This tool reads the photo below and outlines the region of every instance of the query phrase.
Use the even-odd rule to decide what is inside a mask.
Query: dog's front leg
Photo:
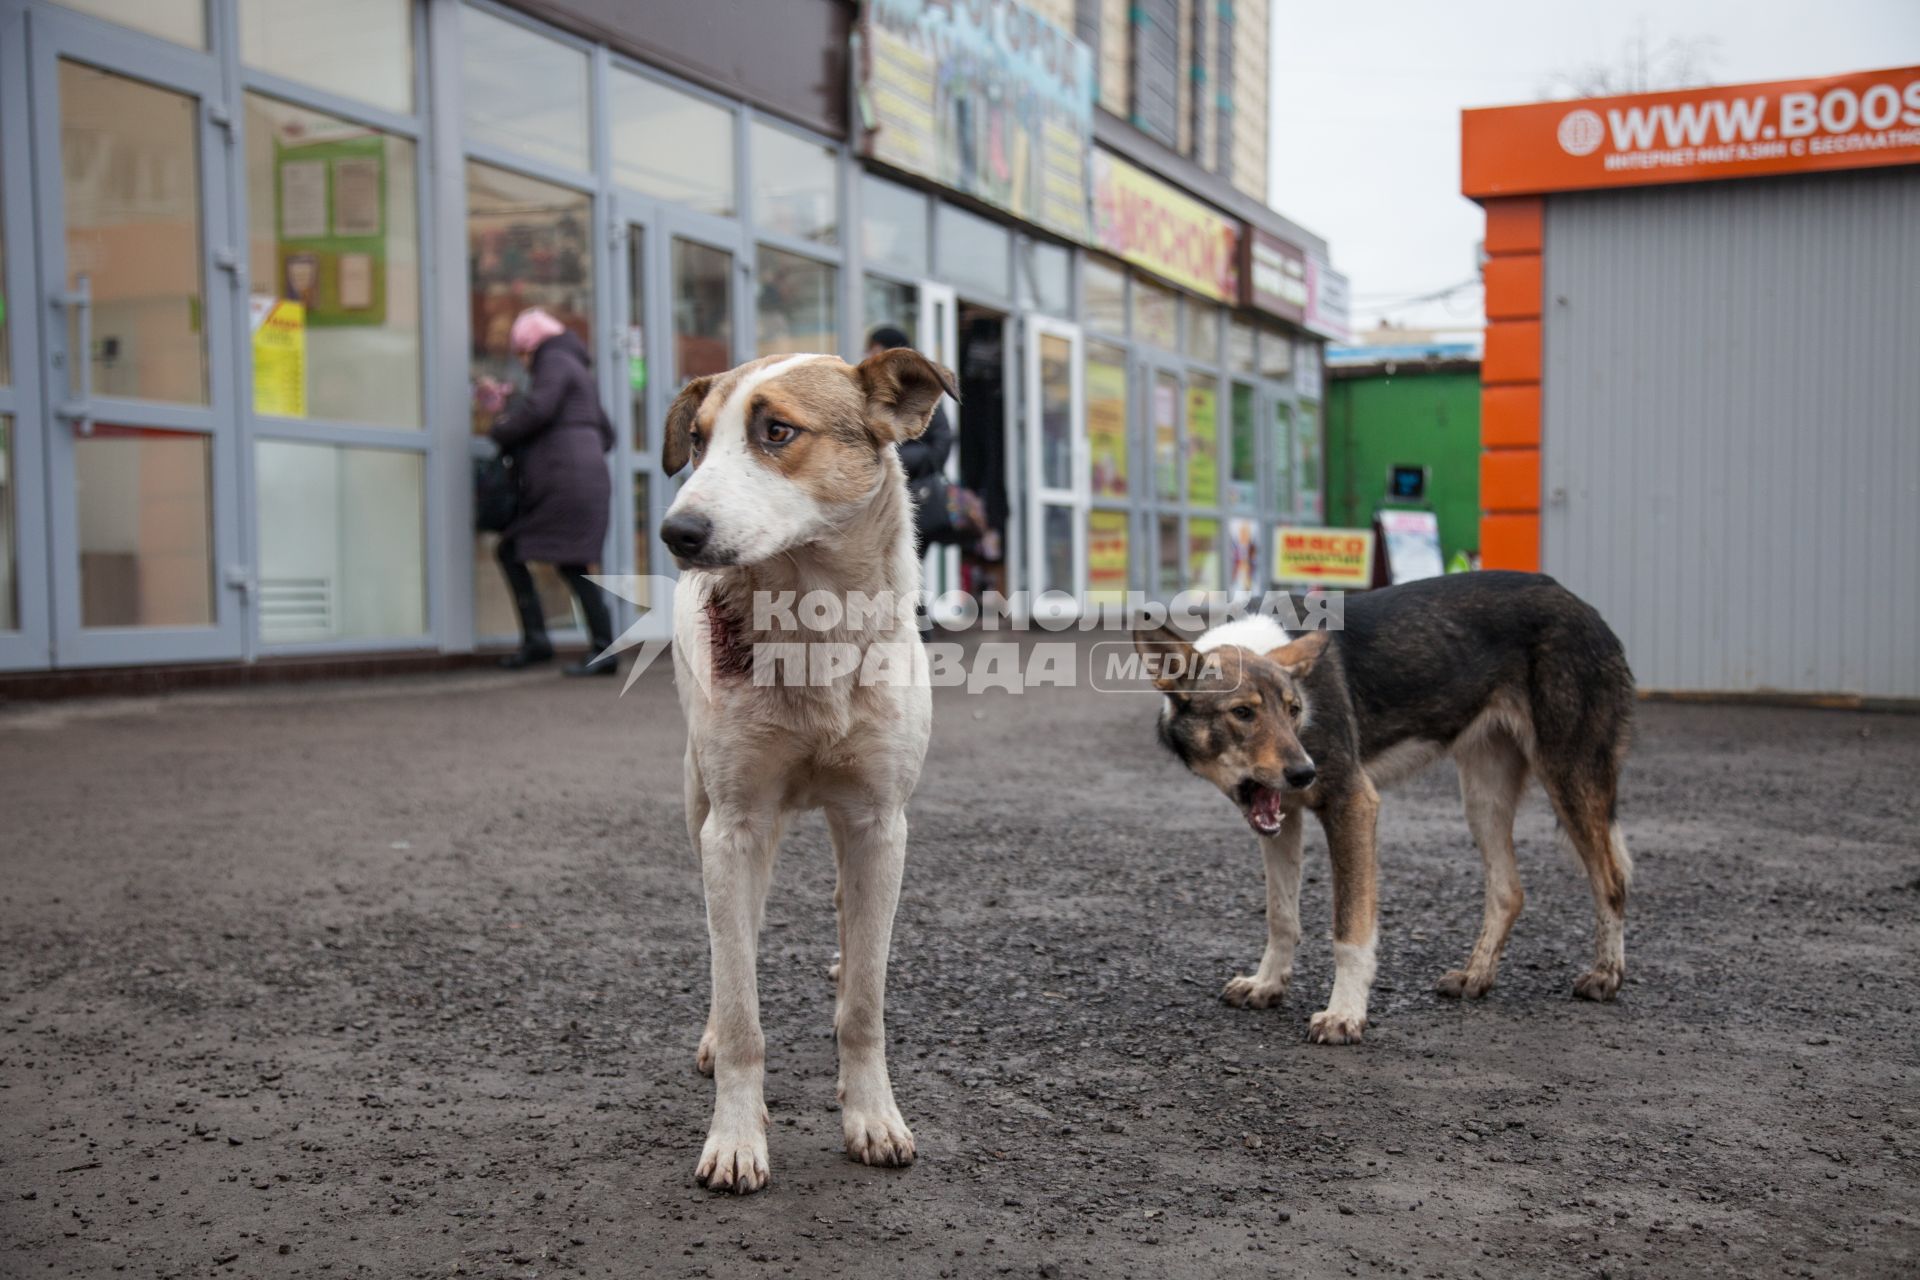
[[[736,813],[717,805],[708,815],[699,836],[711,947],[712,1001],[709,1019],[716,1101],[708,1137],[696,1168],[696,1179],[707,1187],[744,1193],[761,1189],[769,1177],[763,1083],[765,1044],[759,1018],[756,965],[757,940],[772,872],[780,825],[774,815]]]
[[[1309,1037],[1314,1042],[1341,1044],[1360,1042],[1366,1025],[1369,994],[1374,977],[1377,930],[1377,885],[1376,830],[1378,796],[1370,781],[1362,775],[1349,793],[1331,798],[1320,815],[1327,834],[1332,868],[1335,978],[1327,1009],[1312,1015]]]
[[[886,975],[892,927],[904,869],[907,829],[904,808],[873,809],[851,805],[829,808],[827,815],[839,866],[838,902],[842,945],[835,1024],[840,1061],[839,1098],[842,1107],[845,1148],[849,1158],[871,1165],[898,1166],[911,1163],[915,1156],[914,1139],[895,1103],[886,1061],[884,1010]]]
[[[1299,896],[1302,860],[1303,813],[1298,808],[1285,814],[1278,834],[1260,839],[1266,870],[1268,942],[1257,972],[1250,976],[1236,976],[1228,981],[1222,993],[1223,1000],[1238,1007],[1265,1008],[1284,1000],[1290,986],[1295,950],[1300,936]]]

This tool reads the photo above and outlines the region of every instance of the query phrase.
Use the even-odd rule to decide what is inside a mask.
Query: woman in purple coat
[[[523,636],[519,651],[500,660],[503,666],[515,669],[550,660],[554,654],[528,562],[552,563],[576,596],[587,622],[592,647],[586,661],[566,669],[566,675],[616,675],[618,661],[605,651],[612,645],[611,621],[601,589],[585,578],[589,566],[599,559],[607,533],[611,487],[604,456],[616,442],[591,373],[591,357],[582,342],[546,311],[536,308],[521,312],[510,329],[510,347],[530,370],[530,386],[494,420],[488,434],[513,461],[519,485],[519,509],[498,543],[497,555],[515,601]]]

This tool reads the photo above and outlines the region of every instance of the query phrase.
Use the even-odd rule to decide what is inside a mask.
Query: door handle
[[[79,390],[75,398],[55,406],[55,415],[73,422],[76,433],[82,436],[92,436],[94,424],[91,414],[92,386],[92,299],[89,273],[79,273],[72,290],[52,294],[51,303],[65,314],[71,315],[77,320],[77,352],[69,349],[68,358],[77,371]]]

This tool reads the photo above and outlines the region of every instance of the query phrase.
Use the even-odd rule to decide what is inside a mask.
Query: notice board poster
[[[1445,573],[1437,516],[1434,512],[1422,510],[1380,510],[1376,516],[1386,555],[1390,582],[1394,584],[1441,576]]]
[[[386,320],[386,224],[387,178],[385,141],[376,135],[292,143],[275,141],[276,259],[280,296],[301,304],[308,327],[383,326]]]
[[[1088,513],[1087,567],[1088,581],[1087,588],[1088,600],[1093,603],[1117,603],[1122,601],[1128,586],[1130,562],[1129,518],[1127,512],[1095,510]]]
[[[1188,420],[1187,490],[1189,503],[1198,506],[1216,506],[1219,501],[1218,393],[1214,385],[1197,381],[1188,388]]]
[[[1124,365],[1090,359],[1085,367],[1086,425],[1089,448],[1092,495],[1097,498],[1125,498],[1129,494],[1127,420],[1127,374]]]

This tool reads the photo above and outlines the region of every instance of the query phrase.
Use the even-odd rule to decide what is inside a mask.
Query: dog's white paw
[[[835,959],[827,968],[826,972],[829,979],[836,982],[838,981],[841,973],[841,959],[840,954],[836,953]]]
[[[1443,997],[1455,999],[1480,999],[1494,984],[1494,977],[1490,974],[1475,974],[1469,970],[1450,970],[1442,975],[1436,984],[1436,993]]]
[[[1596,967],[1585,974],[1575,983],[1574,992],[1576,998],[1600,1002],[1613,1001],[1622,982],[1622,974],[1620,970],[1608,967]]]
[[[896,1107],[890,1104],[883,1109],[871,1111],[850,1110],[842,1114],[846,1153],[850,1159],[870,1166],[899,1167],[913,1163],[916,1156],[915,1140]]]
[[[1366,1023],[1365,1015],[1342,1011],[1337,1011],[1330,1008],[1316,1013],[1311,1018],[1308,1039],[1314,1043],[1337,1044],[1360,1043]]]
[[[710,1190],[747,1194],[762,1189],[769,1180],[768,1156],[764,1130],[747,1134],[716,1131],[708,1136],[695,1172],[696,1180]]]
[[[1262,980],[1256,975],[1240,975],[1231,978],[1225,985],[1220,996],[1224,1002],[1239,1008],[1266,1008],[1284,1001],[1289,990],[1290,975],[1271,980]]]
[[[715,1033],[709,1028],[703,1033],[696,1052],[696,1068],[701,1074],[711,1077],[714,1072],[716,1045]]]

